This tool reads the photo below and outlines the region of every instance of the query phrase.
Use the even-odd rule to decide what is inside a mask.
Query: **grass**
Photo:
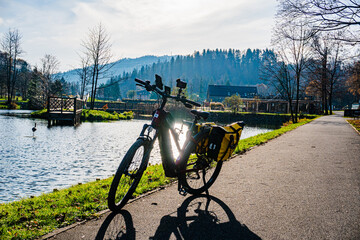
[[[359,132],[360,132],[360,120],[346,120]]]
[[[264,115],[272,115],[287,116],[291,116],[291,114],[289,113],[275,113],[257,112],[236,112],[236,114],[247,114]],[[310,114],[298,113],[298,117],[301,119],[308,118],[306,119],[311,119],[316,118],[320,115],[312,114]],[[216,112],[229,113],[233,114],[233,112],[228,110],[212,110],[209,112]]]
[[[51,193],[45,194],[35,197],[29,198],[14,202],[4,204],[0,204],[0,239],[33,239],[39,237],[56,229],[81,221],[94,218],[98,216],[98,212],[107,208],[107,197],[112,178],[113,177],[84,184],[79,184],[66,189],[59,190],[55,190]],[[163,169],[161,165],[152,165],[147,168],[134,194],[135,197],[147,192],[151,190],[170,183],[171,179],[165,177]],[[266,142],[283,134],[313,120],[304,119],[295,124],[288,123],[279,129],[242,140],[239,143],[235,153],[244,152],[252,147]]]
[[[254,136],[240,141],[239,144],[235,150],[234,153],[240,153],[244,152],[248,150],[252,147],[265,143],[270,140],[279,136],[298,127],[314,120],[315,118],[311,119],[302,119],[298,121],[300,122],[293,124],[290,120],[290,122],[284,124],[281,128],[265,133]]]
[[[47,109],[43,109],[41,110],[35,111],[30,114],[32,118],[38,118],[47,119]]]
[[[5,102],[1,103],[0,104],[0,109],[20,109],[20,106],[18,105],[14,102],[13,101],[10,105],[6,104],[5,103]]]
[[[0,239],[33,239],[57,229],[71,224],[76,222],[80,222],[86,219],[91,219],[98,216],[98,212],[107,208],[107,197],[112,178],[73,186],[69,188],[60,190],[55,190],[51,193],[6,204],[0,204]],[[153,189],[169,183],[170,179],[166,178],[161,165],[154,165],[147,168],[134,195],[137,196]]]
[[[133,119],[133,113],[132,111],[120,113],[112,112],[114,113],[104,112],[106,111],[93,110],[83,109],[82,112],[81,120],[84,121],[101,121],[122,120],[126,120]],[[41,109],[43,110],[36,111],[31,113],[31,117],[47,119],[47,109]]]
[[[92,110],[84,109],[82,112],[82,114],[81,119],[84,121],[99,121],[118,120],[128,120],[133,118],[133,113],[132,111],[120,113],[112,112],[114,113],[104,112],[106,111]]]

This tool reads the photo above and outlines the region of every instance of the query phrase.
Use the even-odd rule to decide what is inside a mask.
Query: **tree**
[[[86,56],[80,56],[81,66],[77,71],[77,73],[80,79],[79,84],[80,82],[80,98],[83,99],[85,93],[86,87],[90,82],[91,71],[90,60],[90,56],[87,54],[84,55]]]
[[[224,104],[225,105],[231,108],[234,114],[238,111],[243,102],[240,96],[236,94],[233,95],[229,97],[226,97],[223,102]]]
[[[136,96],[137,95],[135,90],[129,90],[127,93],[127,97],[130,99],[134,99]]]
[[[275,88],[279,95],[280,94],[281,98],[287,100],[289,105],[289,109],[291,116],[293,122],[297,122],[297,118],[295,116],[293,109],[293,102],[296,86],[296,82],[294,77],[292,73],[292,67],[285,63],[281,55],[273,54],[269,54],[265,60],[263,67],[262,66],[261,78]]]
[[[349,72],[349,76],[347,77],[346,84],[348,88],[348,91],[355,97],[355,101],[358,102],[360,101],[360,61],[359,61],[355,63],[350,67]]]
[[[280,58],[284,65],[284,66],[279,68],[287,71],[283,73],[291,77],[295,77],[295,87],[296,91],[295,98],[295,102],[294,117],[293,122],[297,122],[298,118],[298,114],[300,94],[300,85],[302,80],[302,76],[304,71],[308,66],[308,60],[310,57],[310,52],[308,46],[312,36],[315,34],[312,28],[308,26],[305,19],[298,19],[297,21],[290,19],[285,15],[278,11],[277,18],[277,22],[275,27],[273,36],[272,43],[276,49],[276,53]]]
[[[280,12],[285,15],[289,16],[290,18],[307,17],[309,23],[313,26],[316,31],[327,31],[347,30],[348,36],[335,36],[337,39],[352,43],[359,43],[360,41],[359,37],[360,15],[360,4],[358,0],[280,0]]]
[[[27,100],[27,92],[30,79],[32,74],[31,71],[30,67],[28,63],[22,60],[19,61],[19,62],[21,66],[20,71],[19,69],[18,79],[16,83],[16,86],[17,92],[18,90],[21,95],[23,100]]]
[[[339,82],[342,76],[343,72],[341,67],[344,56],[342,52],[343,48],[342,42],[332,37],[330,33],[317,33],[313,38],[311,48],[313,51],[313,59],[310,61],[308,74],[308,79],[309,83],[306,89],[307,94],[311,96],[317,95],[320,96],[322,104],[322,111],[324,114],[328,114],[330,109],[330,114],[332,114],[332,110],[334,91],[336,91],[339,86]]]
[[[36,67],[31,73],[31,77],[29,82],[29,86],[27,91],[27,95],[29,99],[29,108],[32,109],[43,109],[45,106],[45,102],[43,96],[43,90],[42,85],[43,81],[42,79],[43,77],[41,73],[39,73]]]
[[[17,79],[17,72],[18,74],[17,68],[18,58],[23,52],[20,45],[22,36],[17,29],[13,30],[9,29],[9,30],[3,37],[1,44],[2,48],[5,53],[5,69],[7,92],[8,101],[7,102],[9,105],[12,101],[12,99],[15,94],[15,87]]]
[[[51,91],[51,86],[53,83],[55,74],[57,71],[60,63],[55,56],[49,54],[45,54],[45,55],[41,60],[41,66],[40,70],[41,76],[40,81],[41,79],[41,86],[43,93],[43,97],[44,101],[47,101],[48,95],[53,94]]]
[[[52,95],[58,96],[62,96],[64,88],[63,84],[60,79],[57,79],[53,82],[51,82],[50,87],[50,91]]]
[[[112,58],[111,49],[110,38],[102,24],[101,23],[89,31],[88,37],[82,44],[85,49],[85,55],[89,56],[91,68],[91,100],[90,109],[93,109],[96,95],[98,80],[101,77],[113,66],[113,64],[109,64]]]

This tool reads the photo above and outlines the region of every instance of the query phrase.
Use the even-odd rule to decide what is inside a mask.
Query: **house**
[[[221,102],[227,97],[229,97],[236,94],[240,96],[242,98],[253,98],[258,95],[257,87],[255,86],[239,86],[219,85],[210,85],[208,86],[207,97],[207,101],[212,102]]]

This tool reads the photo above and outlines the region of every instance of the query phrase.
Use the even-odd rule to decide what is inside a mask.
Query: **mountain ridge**
[[[135,69],[139,70],[141,67],[151,65],[155,63],[168,61],[175,56],[162,55],[164,56],[146,55],[141,57],[135,58],[123,58],[109,64],[114,64],[109,70],[105,76],[99,79],[99,84],[107,82],[112,77],[117,76],[123,74],[127,72],[131,72]],[[55,75],[59,77],[70,83],[75,83],[79,81],[79,77],[77,71],[81,68],[77,68],[64,72],[60,72]]]

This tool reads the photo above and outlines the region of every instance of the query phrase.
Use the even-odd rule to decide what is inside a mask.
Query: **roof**
[[[208,88],[208,96],[221,97],[227,97],[232,95],[237,94],[243,97],[249,95],[256,95],[257,93],[257,87],[255,86],[238,86],[220,85],[209,85]]]

